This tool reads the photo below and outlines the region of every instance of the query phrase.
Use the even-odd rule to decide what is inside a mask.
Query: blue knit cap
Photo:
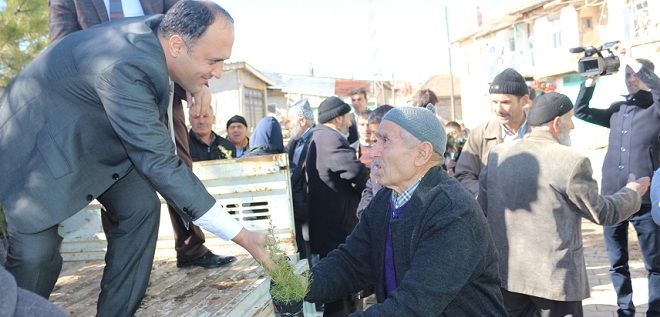
[[[421,141],[427,141],[431,143],[435,152],[443,156],[446,148],[447,136],[444,128],[437,117],[432,112],[425,108],[417,107],[398,107],[387,112],[382,120],[388,120],[398,125]]]

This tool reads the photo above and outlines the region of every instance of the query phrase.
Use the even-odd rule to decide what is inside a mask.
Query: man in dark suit
[[[49,0],[49,23],[50,41],[54,42],[71,33],[114,20],[129,17],[158,14],[164,14],[179,0],[135,0],[127,1],[115,0],[107,1],[107,6],[103,0]],[[205,238],[203,233],[199,227],[194,225],[185,226],[172,206],[168,205],[169,212],[175,238],[175,249],[177,253],[177,266],[182,267],[187,267],[195,265],[210,268],[218,267],[232,261],[234,257],[220,257],[212,253],[208,248],[204,246]],[[186,93],[179,85],[175,85],[175,92],[172,111],[173,129],[175,136],[177,154],[186,165],[192,168],[192,161],[189,148],[188,136],[182,104],[182,99],[186,99]],[[118,8],[112,5],[115,1],[124,4]],[[188,105],[192,104],[192,100],[188,100]],[[104,224],[108,220],[104,216]],[[210,103],[210,96],[207,101]]]
[[[111,10],[106,5],[103,0],[49,0],[49,30],[51,43],[67,35],[76,31],[82,30],[111,20]],[[122,11],[122,17],[130,17],[157,14],[163,14],[179,0],[133,0],[131,1],[124,1],[124,7]]]
[[[172,102],[172,80],[192,94],[199,93],[211,77],[221,77],[224,60],[230,57],[234,39],[233,18],[217,4],[205,1],[180,1],[164,15],[126,19],[71,34],[50,46],[11,81],[0,97],[0,176],[0,197],[6,216],[9,245],[7,268],[15,277],[19,286],[48,298],[53,288],[62,266],[57,225],[95,199],[105,206],[109,221],[105,229],[108,245],[98,305],[98,316],[125,316],[134,314],[146,290],[155,250],[160,212],[159,192],[176,210],[186,225],[192,222],[221,237],[243,246],[256,259],[270,266],[263,235],[243,228],[206,190],[201,182],[176,155],[171,135],[162,119]]]

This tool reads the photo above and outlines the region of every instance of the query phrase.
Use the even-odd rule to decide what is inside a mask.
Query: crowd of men
[[[234,20],[220,5],[205,1],[133,1],[126,9],[113,0],[95,7],[91,2],[50,0],[52,44],[10,83],[0,98],[0,201],[6,214],[9,245],[7,263],[0,270],[2,310],[30,315],[30,310],[64,315],[47,301],[62,267],[57,226],[95,198],[104,206],[103,225],[109,243],[97,310],[99,316],[132,316],[146,291],[154,255],[160,212],[157,191],[167,200],[176,237],[177,266],[215,268],[236,260],[231,256],[217,256],[205,247],[201,228],[240,245],[265,267],[272,267],[262,234],[242,227],[208,192],[192,172],[191,162],[287,152],[290,159],[296,238],[302,257],[319,256],[306,300],[325,304],[323,316],[583,316],[582,301],[590,295],[580,231],[582,218],[603,226],[620,316],[635,315],[628,263],[628,223],[635,227],[649,277],[648,316],[660,316],[660,221],[657,183],[660,163],[660,81],[650,60],[626,59],[624,69],[629,95],[604,110],[589,107],[597,78],[586,79],[574,104],[567,96],[553,91],[532,100],[525,79],[515,69],[505,69],[488,84],[492,120],[471,130],[468,136],[456,122],[443,123],[434,111],[439,101],[430,89],[417,92],[412,108],[381,105],[369,111],[367,90],[351,91],[351,105],[335,95],[320,102],[316,115],[305,98],[292,105],[282,123],[291,136],[285,149],[281,124],[272,116],[263,117],[253,129],[239,113],[226,121],[226,139],[213,131],[215,112],[210,106],[209,78],[221,76],[224,61],[230,57],[234,38]],[[610,128],[610,144],[606,153],[600,192],[589,159],[569,147],[574,117]],[[362,311],[352,306],[353,295],[371,289],[378,302]],[[189,132],[183,117],[182,99],[190,106]],[[127,17],[163,12],[167,14],[123,19]]]

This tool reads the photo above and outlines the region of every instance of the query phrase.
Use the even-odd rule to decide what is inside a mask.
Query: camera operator
[[[612,103],[607,109],[595,109],[588,106],[595,89],[595,77],[587,77],[580,90],[574,108],[575,116],[585,121],[605,127],[610,128],[609,145],[602,168],[601,194],[606,195],[613,194],[626,183],[628,175],[632,173],[637,177],[652,176],[654,169],[658,168],[659,153],[658,142],[660,131],[660,80],[654,72],[654,65],[650,60],[640,58],[624,60],[625,70],[625,81],[629,94],[625,96],[625,100]],[[642,198],[641,209],[621,224],[604,227],[604,238],[610,264],[610,274],[617,296],[618,316],[634,316],[635,307],[632,301],[632,286],[628,263],[628,227],[631,222],[636,230],[648,275],[649,293],[647,316],[657,316],[660,312],[660,256],[657,251],[660,246],[660,229],[652,220],[650,199],[648,191]],[[625,58],[626,50],[620,47],[614,49]]]

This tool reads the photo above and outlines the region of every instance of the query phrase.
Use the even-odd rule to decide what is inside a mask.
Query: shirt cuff
[[[203,216],[192,222],[196,225],[204,229],[225,240],[232,240],[244,227],[224,209],[224,207],[217,201]]]

